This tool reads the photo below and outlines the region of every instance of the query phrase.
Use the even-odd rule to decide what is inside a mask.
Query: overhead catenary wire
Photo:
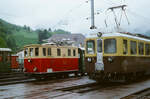
[[[64,19],[65,21],[66,15],[68,17],[70,13],[71,13],[75,10],[80,8],[80,7],[86,3],[88,3],[89,0],[85,0],[85,2],[81,3],[75,7],[71,8],[68,12],[63,15],[63,18],[62,18],[52,27],[55,28],[59,25],[60,25],[61,21],[62,23]]]
[[[135,17],[139,17],[146,20],[148,21],[144,21],[150,24],[150,18],[144,16],[134,11],[127,9],[128,13],[129,13]]]

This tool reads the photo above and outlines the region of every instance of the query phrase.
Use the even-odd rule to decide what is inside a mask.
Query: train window
[[[150,44],[146,44],[145,47],[145,53],[146,55],[150,55]]]
[[[33,56],[33,48],[30,48],[29,51],[29,56]]]
[[[0,50],[0,63],[2,60],[2,52]]]
[[[116,39],[105,39],[104,42],[104,52],[107,53],[116,53]]]
[[[87,41],[87,45],[85,46],[87,46],[86,50],[88,54],[94,54],[95,52],[95,44],[94,40],[89,40],[91,41]]]
[[[52,55],[51,54],[51,48],[48,48],[48,56]]]
[[[74,48],[73,52],[73,56],[76,56],[76,50]]]
[[[7,53],[5,52],[3,52],[3,62],[7,61]]]
[[[46,48],[43,48],[43,56],[46,56]]]
[[[24,52],[25,57],[29,56],[28,55],[28,48],[26,48]]]
[[[68,49],[68,56],[71,56],[71,49]]]
[[[35,56],[39,56],[39,48],[35,48]]]
[[[135,55],[136,53],[137,55],[137,45],[136,41],[130,41],[130,48],[131,54]]]
[[[140,42],[138,45],[138,47],[139,55],[143,55],[144,53],[144,43]]]
[[[123,40],[123,54],[128,54],[128,51],[127,40]]]
[[[99,53],[102,52],[102,40],[100,39],[98,40],[97,41],[97,50]]]
[[[57,56],[61,56],[61,49],[57,49]]]

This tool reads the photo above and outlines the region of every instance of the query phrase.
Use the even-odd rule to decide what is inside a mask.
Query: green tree
[[[6,42],[5,41],[1,36],[0,39],[0,48],[6,48],[7,46]]]

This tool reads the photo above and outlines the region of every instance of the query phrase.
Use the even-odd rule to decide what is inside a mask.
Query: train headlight
[[[111,62],[113,62],[113,58],[112,57],[108,57],[108,61]]]
[[[31,62],[31,59],[28,59],[28,62]]]
[[[23,72],[26,72],[26,68],[25,69],[24,67]]]
[[[87,61],[90,62],[93,60],[91,58],[87,58]]]
[[[34,67],[33,71],[35,71],[33,72],[37,71],[37,67]]]

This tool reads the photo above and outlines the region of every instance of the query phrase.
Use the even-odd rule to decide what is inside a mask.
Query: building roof
[[[10,52],[13,51],[9,48],[0,48],[0,51],[6,51]]]
[[[74,41],[74,43],[79,44],[85,45],[84,44],[85,36],[81,34],[56,34],[52,35],[49,39],[46,40],[49,42],[54,42],[66,40],[70,41]]]

